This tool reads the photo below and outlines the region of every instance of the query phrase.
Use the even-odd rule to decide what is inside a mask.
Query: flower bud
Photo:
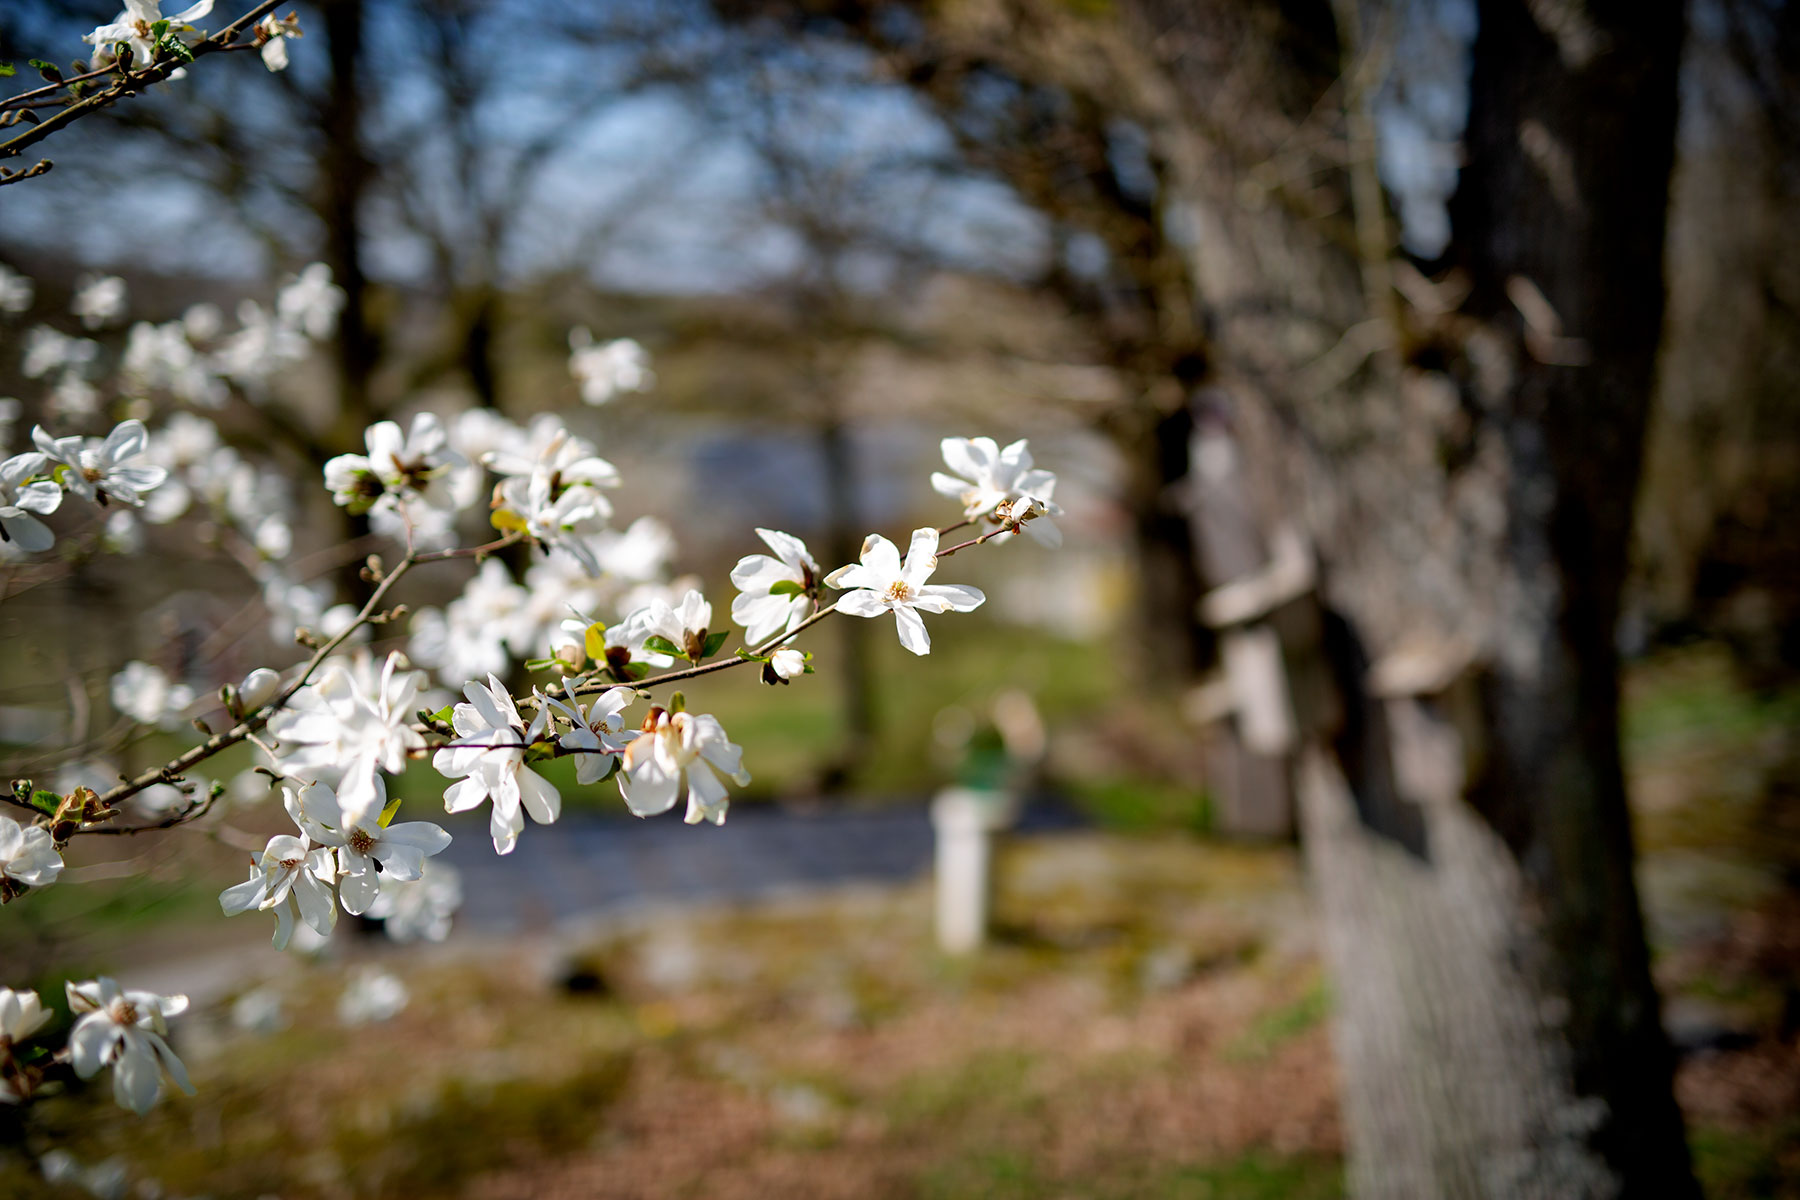
[[[257,668],[249,673],[238,687],[237,692],[241,712],[248,713],[260,708],[275,698],[280,686],[280,676],[270,668]]]
[[[798,650],[788,648],[775,651],[771,656],[769,666],[774,673],[785,681],[805,673],[806,657]]]

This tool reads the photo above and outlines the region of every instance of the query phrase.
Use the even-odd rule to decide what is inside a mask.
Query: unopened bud
[[[236,692],[240,715],[257,710],[274,699],[280,687],[280,677],[273,669],[259,667],[251,671],[237,687]]]

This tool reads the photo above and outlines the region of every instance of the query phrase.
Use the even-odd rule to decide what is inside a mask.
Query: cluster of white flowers
[[[97,27],[82,39],[95,46],[95,64],[109,63],[122,56],[118,51],[121,46],[127,48],[133,68],[142,69],[157,59],[158,38],[156,27],[165,22],[164,36],[177,36],[190,43],[199,37],[191,23],[209,15],[214,0],[201,0],[178,12],[166,15],[161,12],[159,0],[126,0],[125,10],[111,23]]]
[[[17,455],[0,462],[0,558],[47,550],[55,544],[55,534],[39,517],[57,511],[66,492],[104,508],[116,502],[131,507],[143,506],[146,494],[163,482],[168,472],[147,460],[148,436],[142,421],[123,421],[105,439],[76,436],[54,438],[40,426],[31,431],[36,450]]]
[[[450,417],[427,411],[368,427],[361,452],[331,458],[322,471],[330,499],[405,545],[403,568],[521,545],[537,551],[521,570],[487,556],[452,601],[414,613],[402,651],[328,648],[293,673],[260,668],[220,693],[237,741],[255,735],[295,829],[270,838],[243,880],[219,895],[225,913],[272,912],[277,948],[328,937],[341,910],[383,920],[394,939],[443,939],[462,892],[454,869],[427,861],[448,848],[451,836],[434,822],[397,822],[388,780],[423,758],[445,779],[444,810],[455,814],[486,806],[494,851],[512,853],[527,821],[557,821],[564,798],[543,770],[548,760],[572,757],[577,787],[615,781],[627,809],[646,818],[685,802],[685,821],[723,824],[731,804],[727,782],[749,785],[743,754],[714,715],[690,710],[681,691],[653,703],[648,689],[742,663],[759,663],[763,682],[783,685],[813,671],[795,639],[832,611],[867,618],[893,613],[902,646],[920,656],[932,648],[922,615],[972,611],[986,601],[976,587],[931,582],[942,556],[1023,531],[1055,544],[1054,476],[1034,466],[1025,442],[947,438],[933,487],[961,504],[960,522],[914,530],[906,554],[880,534],[867,537],[857,562],[825,570],[800,538],[776,529],[755,530],[769,553],[745,554],[731,571],[730,617],[745,641],[723,655],[733,633],[695,579],[672,576],[677,548],[667,527],[649,516],[615,530],[610,494],[622,481],[594,443],[546,414],[521,427],[486,409]],[[235,531],[234,548],[255,577],[279,638],[304,625],[323,637],[364,637],[399,614],[353,609],[287,566],[295,507],[279,476],[226,444],[207,415],[174,410],[153,437],[142,419],[126,419],[103,438],[32,433],[33,450],[0,461],[0,544],[10,556],[52,548],[56,535],[44,521],[70,493],[107,511],[106,537],[129,545],[140,520],[160,525],[200,509],[212,528]],[[322,268],[310,268],[283,290],[271,310],[245,305],[237,332],[224,334],[216,310],[198,306],[173,323],[132,326],[119,367],[131,386],[180,406],[211,408],[233,391],[255,402],[271,372],[329,332],[342,297]],[[161,1035],[186,1000],[125,991],[105,978],[69,989],[79,1020],[67,1059],[84,1078],[112,1065],[119,1103],[142,1112],[161,1096],[165,1076],[186,1089],[186,1077]],[[0,901],[55,882],[78,805],[50,810],[21,791],[19,801],[44,813],[29,826],[0,816]],[[110,681],[113,706],[137,723],[175,731],[196,705],[198,677],[185,661],[178,681],[150,662],[130,661]],[[647,355],[630,340],[601,344],[577,330],[570,365],[590,405],[652,386]],[[98,343],[41,326],[26,338],[26,374],[87,386]],[[35,995],[0,991],[0,1099],[27,1097],[33,1083],[8,1047],[41,1025]],[[188,820],[181,801],[204,782],[191,774],[116,790],[147,810]],[[124,286],[109,276],[85,283],[72,312],[90,330],[120,318]],[[404,990],[371,983],[346,1001],[347,1020],[374,1019],[404,1003]],[[0,274],[0,312],[30,306],[30,282]],[[136,0],[112,36],[142,56],[135,23],[156,6]],[[516,697],[502,679],[519,663],[549,680]],[[266,59],[298,31],[278,22],[257,28]],[[476,547],[464,543],[478,513],[498,536]],[[415,661],[463,696],[446,705]],[[967,524],[977,532],[946,548],[941,535]],[[85,795],[66,771],[58,801]],[[108,788],[103,770],[87,786]]]
[[[104,1068],[112,1068],[115,1100],[122,1106],[142,1115],[161,1098],[165,1073],[184,1093],[194,1094],[183,1065],[166,1042],[166,1019],[186,1011],[187,997],[123,990],[112,978],[103,977],[90,981],[65,985],[70,1012],[77,1017],[69,1035],[67,1057],[80,1079],[91,1078]],[[35,992],[0,988],[0,1103],[17,1103],[28,1097],[38,1072],[20,1062],[13,1051],[52,1019]]]
[[[142,724],[159,726],[164,729],[174,729],[179,725],[187,709],[194,701],[193,689],[184,684],[172,682],[162,670],[148,663],[133,660],[111,679],[110,699],[117,710]]]
[[[450,834],[429,822],[385,823],[381,816],[360,817],[343,808],[335,791],[320,782],[284,788],[284,805],[300,833],[272,836],[244,882],[224,890],[219,900],[227,916],[250,910],[274,911],[277,923],[272,945],[284,950],[293,936],[295,913],[316,932],[327,936],[335,925],[338,902],[352,915],[368,914],[389,882],[411,882],[421,879],[425,859],[449,847]]]
[[[621,393],[648,391],[656,381],[648,354],[638,342],[627,337],[597,344],[586,327],[576,327],[569,335],[570,352],[569,370],[578,383],[581,397],[585,403],[596,406],[605,404]]]

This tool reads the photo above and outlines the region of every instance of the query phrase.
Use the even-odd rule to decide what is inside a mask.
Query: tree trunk
[[[1397,330],[1367,289],[1372,227],[1355,157],[1329,196],[1244,188],[1277,151],[1286,95],[1308,94],[1277,48],[1239,40],[1232,65],[1207,58],[1232,16],[1146,0],[1137,11],[1173,86],[1164,137],[1187,146],[1185,200],[1195,226],[1193,274],[1210,317],[1221,380],[1262,414],[1253,435],[1268,512],[1303,513],[1322,556],[1326,613],[1315,666],[1336,684],[1299,773],[1303,833],[1338,998],[1337,1041],[1354,1192],[1379,1197],[1695,1195],[1639,914],[1618,738],[1617,664],[1613,636],[1662,311],[1661,253],[1682,19],[1680,4],[1481,5],[1467,146],[1451,252],[1474,284],[1463,310]],[[1263,106],[1244,111],[1245,69],[1259,61],[1289,83],[1262,81]],[[1235,141],[1209,128],[1236,102]],[[1396,346],[1433,372],[1383,359]],[[1284,6],[1292,39],[1307,6]]]

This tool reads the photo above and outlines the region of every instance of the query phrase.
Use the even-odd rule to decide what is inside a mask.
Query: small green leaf
[[[10,62],[0,63],[0,78],[9,78],[16,75],[16,67]]]
[[[559,660],[553,657],[529,659],[524,664],[527,670],[533,672],[545,671],[559,668],[562,664]]]
[[[63,801],[63,797],[55,792],[40,789],[32,791],[29,797],[29,803],[35,808],[48,814],[54,815],[60,807]]]
[[[166,18],[153,23],[151,27],[151,32],[153,40],[160,40],[167,34],[170,27],[170,23]]]
[[[51,70],[57,70],[56,64],[45,60],[33,58],[27,61],[30,66],[40,71]]]
[[[632,662],[625,665],[625,673],[629,680],[635,681],[643,678],[648,674],[650,669],[648,663]]]
[[[658,635],[653,634],[646,637],[643,644],[644,648],[653,652],[672,656],[685,657],[682,651],[668,640]]]
[[[454,711],[454,705],[446,705],[431,716],[434,722],[451,725]]]
[[[744,661],[759,662],[764,662],[768,661],[767,656],[757,655],[744,648],[740,647],[734,653],[737,658]]]
[[[708,635],[703,649],[702,658],[710,658],[720,650],[729,635],[729,630],[724,630]]]
[[[792,580],[780,580],[769,588],[769,595],[803,595],[805,590],[800,582]]]
[[[668,704],[668,710],[674,714],[686,711],[686,702],[685,693],[677,691],[670,696]]]
[[[389,801],[382,811],[378,818],[378,826],[386,828],[397,813],[402,803],[402,797],[395,797]]]

